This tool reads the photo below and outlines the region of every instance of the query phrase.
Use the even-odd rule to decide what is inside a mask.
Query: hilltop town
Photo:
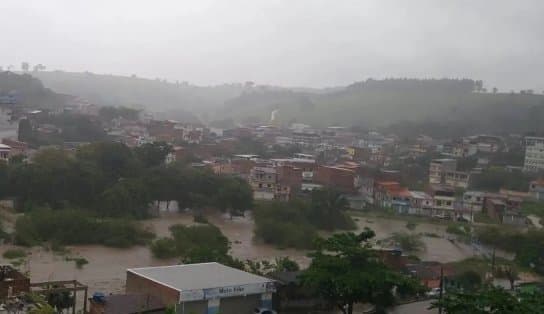
[[[314,309],[332,313],[332,306],[316,294],[308,293],[298,275],[312,271],[316,254],[328,251],[315,244],[345,234],[361,234],[359,240],[390,273],[411,279],[418,288],[397,298],[398,303],[421,304],[425,309],[438,294],[456,290],[469,291],[488,283],[513,290],[528,286],[542,288],[544,233],[541,220],[544,216],[544,135],[536,131],[520,133],[435,134],[413,127],[408,133],[385,127],[371,128],[341,125],[316,126],[280,118],[283,109],[273,109],[268,119],[223,123],[164,119],[150,109],[96,104],[80,96],[51,92],[29,74],[3,73],[3,79],[15,81],[8,90],[0,86],[0,103],[3,112],[0,177],[2,237],[2,272],[0,298],[7,300],[5,307],[39,307],[44,304],[91,313],[136,313],[142,307],[149,313],[201,311],[220,308],[222,313],[239,313],[239,309],[263,308],[262,313],[306,313]],[[42,296],[47,300],[22,298],[28,293]],[[66,298],[55,303],[46,299],[53,295]]]

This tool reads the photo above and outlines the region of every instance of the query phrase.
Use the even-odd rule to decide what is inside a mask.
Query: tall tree
[[[134,152],[137,158],[142,162],[145,167],[152,167],[161,165],[165,160],[166,156],[172,151],[172,146],[164,142],[154,142],[152,143],[147,143],[135,148]]]
[[[346,198],[338,191],[330,189],[325,189],[323,190],[314,190],[311,195],[310,209],[312,214],[309,216],[315,226],[321,229],[329,230],[340,229],[349,229],[353,227],[353,222],[350,217],[345,214],[345,210],[349,209],[349,204]]]
[[[236,178],[225,178],[221,184],[217,193],[215,203],[221,210],[229,212],[230,216],[241,213],[252,208],[253,201],[253,193],[247,182]]]
[[[375,235],[373,231],[368,228],[359,234],[349,233],[336,234],[327,239],[320,239],[317,244],[317,250],[309,255],[313,258],[311,265],[301,276],[303,284],[317,292],[319,296],[327,300],[345,314],[352,314],[356,302],[375,304],[376,313],[385,313],[385,309],[395,303],[394,288],[399,294],[415,293],[421,290],[421,286],[412,279],[390,269],[377,258],[376,253],[372,250],[370,241]]]
[[[32,140],[33,136],[33,131],[32,126],[30,120],[26,119],[22,119],[19,121],[18,132],[18,140],[24,142],[28,142]]]

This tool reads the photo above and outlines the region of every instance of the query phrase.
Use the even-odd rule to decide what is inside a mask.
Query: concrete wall
[[[179,314],[207,314],[208,312],[208,303],[209,302],[206,300],[201,301],[186,302],[183,304],[177,304],[176,307],[176,313]]]
[[[261,295],[260,294],[256,295],[252,295],[237,297],[224,298],[220,300],[219,313],[224,314],[251,314],[256,307],[260,307],[261,303]]]
[[[126,290],[126,294],[149,294],[158,297],[166,306],[170,306],[179,303],[179,291],[176,290],[167,286],[162,285],[156,282],[127,271]]]
[[[254,309],[260,307],[263,303],[261,294],[252,295],[235,297],[223,298],[219,300],[210,300],[186,302],[183,304],[178,304],[176,307],[176,314],[214,314],[218,313],[223,314],[252,314]]]

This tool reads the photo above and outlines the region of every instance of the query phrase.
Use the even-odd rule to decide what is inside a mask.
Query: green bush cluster
[[[309,222],[307,218],[298,206],[293,206],[294,202],[287,203],[273,202],[274,203],[264,204],[255,209],[254,214],[256,225],[254,232],[257,237],[268,244],[273,244],[281,247],[308,248],[312,247],[314,241],[317,237],[317,229]]]
[[[25,251],[21,249],[8,249],[3,253],[3,257],[7,259],[17,259],[26,257],[26,255],[27,255]]]
[[[228,240],[216,226],[209,224],[205,225],[195,225],[191,226],[175,225],[170,227],[171,237],[166,237],[158,239],[152,243],[151,248],[154,256],[158,258],[180,258],[183,263],[219,262],[231,266],[239,268],[243,268],[245,264],[229,255],[230,244]]]
[[[37,209],[17,219],[15,229],[15,242],[20,245],[30,246],[40,244],[47,241],[61,245],[88,244],[100,244],[113,247],[128,247],[134,245],[144,244],[154,236],[148,231],[143,229],[139,224],[129,220],[121,219],[106,219],[98,218],[84,211],[67,209],[63,210]]]
[[[256,225],[255,230],[256,237],[269,244],[274,244],[280,247],[307,248],[311,248],[319,230],[333,231],[340,229],[344,230],[355,229],[356,225],[352,218],[346,212],[350,206],[347,201],[339,192],[329,189],[313,191],[308,200],[296,199],[286,202],[279,202],[275,201],[262,203],[254,209],[254,217]]]

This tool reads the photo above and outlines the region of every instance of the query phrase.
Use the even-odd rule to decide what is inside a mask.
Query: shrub
[[[317,238],[317,232],[315,227],[310,224],[302,211],[291,203],[273,202],[256,208],[254,212],[255,224],[255,234],[258,238],[262,239],[264,243],[277,245],[281,247],[311,248],[315,239]]]
[[[159,239],[153,242],[151,248],[156,258],[186,257],[191,252],[198,250],[205,248],[220,255],[226,255],[230,247],[229,241],[215,225],[198,225],[190,226],[176,225],[169,227],[172,237]]]
[[[138,224],[130,220],[122,219],[99,219],[86,212],[78,210],[59,210],[39,209],[31,212],[17,219],[15,229],[15,240],[17,244],[28,246],[37,245],[45,241],[50,241],[56,246],[79,244],[100,244],[115,247],[128,247],[133,245],[144,244],[154,235],[145,230]]]
[[[417,224],[413,222],[409,222],[406,224],[406,228],[409,230],[415,230],[415,229],[417,226]]]
[[[7,259],[17,259],[26,257],[26,255],[27,255],[25,251],[21,249],[8,249],[3,253],[3,257]]]
[[[161,259],[172,258],[178,256],[177,250],[176,249],[175,240],[171,238],[161,238],[154,241],[151,246],[151,249],[154,256]]]

